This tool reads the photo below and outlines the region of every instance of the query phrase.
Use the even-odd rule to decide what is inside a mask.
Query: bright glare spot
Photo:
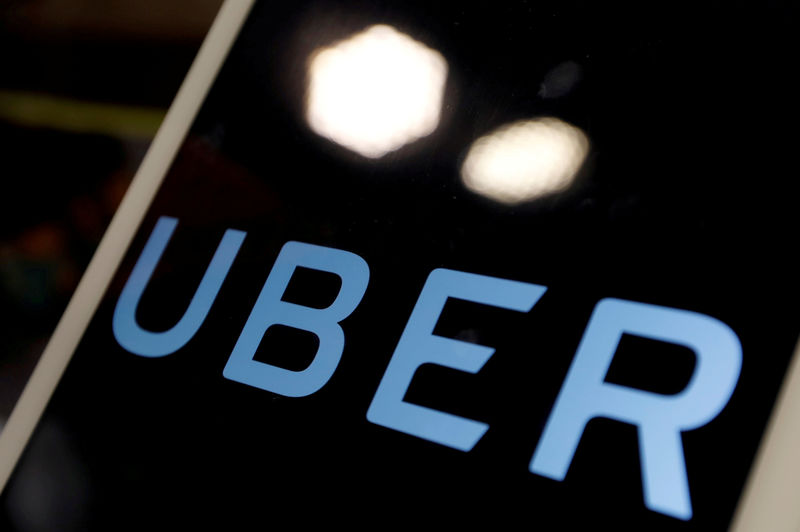
[[[315,132],[366,157],[377,158],[404,145],[433,132],[438,125],[448,65],[441,54],[386,25],[376,25],[332,46],[316,51],[310,60],[306,115],[309,125]]]
[[[516,204],[567,188],[573,181],[587,154],[589,143],[586,136],[580,129],[555,118],[542,118],[537,120],[521,121],[506,125],[473,143],[462,167],[462,179],[467,188],[490,199],[509,204]]]

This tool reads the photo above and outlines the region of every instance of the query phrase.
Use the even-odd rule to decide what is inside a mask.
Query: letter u
[[[121,293],[113,314],[113,332],[116,339],[121,346],[132,353],[147,357],[160,357],[168,355],[183,347],[196,333],[207,315],[246,235],[243,231],[228,229],[225,233],[186,311],[177,324],[167,331],[153,332],[142,329],[136,321],[136,310],[141,297],[178,223],[178,219],[162,216],[158,221]]]

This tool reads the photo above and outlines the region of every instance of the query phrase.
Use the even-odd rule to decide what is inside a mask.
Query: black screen
[[[792,257],[798,186],[793,175],[793,127],[787,115],[793,94],[795,9],[787,3],[640,3],[625,7],[598,2],[257,2],[181,148],[5,492],[5,526],[22,530],[44,528],[104,530],[185,523],[408,526],[516,524],[544,529],[599,526],[641,530],[713,530],[728,527],[798,336],[798,286]],[[529,467],[600,301],[628,301],[646,317],[650,311],[708,320],[730,330],[742,349],[731,395],[707,422],[663,436],[679,438],[691,506],[691,518],[646,505],[640,451],[642,427],[598,414],[586,424],[562,481],[532,472]],[[345,339],[336,369],[315,392],[296,398],[226,378],[224,370],[279,255],[288,241],[352,253],[369,265],[368,285],[353,311],[336,321]],[[441,68],[433,73],[435,125],[373,152],[346,138],[357,117],[325,130],[311,124],[315,60],[325,48],[360,57],[348,44],[375,27],[384,32],[380,46],[406,43]],[[528,311],[472,301],[458,282],[427,335],[495,349],[474,374],[427,361],[416,368],[402,401],[488,425],[488,430],[466,451],[369,421],[367,413],[399,344],[432,270],[483,275],[490,298],[502,299],[501,285],[485,279],[514,281],[511,291],[547,287]],[[143,356],[119,344],[112,321],[122,292],[159,221],[178,221],[134,311],[143,331],[168,331],[181,320],[227,230],[246,232],[202,324],[174,352]],[[626,330],[600,386],[678,398],[701,370],[698,348],[678,341],[687,331],[665,328],[668,342]],[[301,327],[277,323],[267,329],[251,361],[302,373],[329,339]],[[470,155],[504,134],[520,145],[496,180],[533,165],[520,179],[562,179],[557,184],[495,190],[467,186]],[[299,262],[279,301],[318,311],[338,300],[349,280]],[[368,90],[353,103],[330,96],[327,105],[367,105],[365,124],[389,105],[406,125],[420,106],[401,107],[418,83],[407,74],[408,90]],[[404,59],[391,55],[338,77],[347,85],[405,67]],[[554,156],[567,138],[567,162]],[[381,144],[376,132],[366,145]]]

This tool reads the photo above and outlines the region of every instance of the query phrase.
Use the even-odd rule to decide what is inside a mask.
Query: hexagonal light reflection
[[[462,179],[467,188],[486,197],[507,204],[518,204],[547,194],[564,190],[572,183],[588,153],[589,141],[585,134],[578,128],[555,118],[542,118],[517,122],[504,126],[474,142],[470,149],[461,169]]]
[[[447,63],[440,53],[386,25],[375,25],[345,40],[315,52],[309,63],[309,79],[306,106],[306,118],[309,125],[316,133],[366,157],[378,158],[434,131],[439,123],[442,100],[447,73]]]

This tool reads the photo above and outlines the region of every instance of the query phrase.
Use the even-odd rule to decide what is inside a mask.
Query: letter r
[[[691,519],[692,511],[680,432],[701,427],[715,418],[728,402],[738,381],[742,360],[741,345],[735,333],[725,324],[708,316],[692,312],[615,299],[603,299],[595,308],[530,464],[530,471],[559,481],[564,479],[586,425],[594,417],[604,417],[636,425],[638,429],[640,456],[645,504],[649,509],[684,520]],[[694,350],[697,362],[688,386],[677,395],[664,395],[626,387],[604,381],[623,332],[657,340],[682,345]]]
[[[344,333],[339,323],[353,312],[362,299],[368,285],[369,271],[367,263],[358,255],[337,249],[290,241],[283,246],[223,371],[226,378],[289,397],[300,397],[312,394],[326,384],[338,366],[344,347]],[[319,346],[313,362],[303,371],[292,371],[254,360],[254,355],[268,327],[279,324],[314,333],[319,338]],[[335,274],[341,278],[341,288],[334,301],[329,307],[323,309],[311,308],[280,300],[297,266],[305,267]]]

